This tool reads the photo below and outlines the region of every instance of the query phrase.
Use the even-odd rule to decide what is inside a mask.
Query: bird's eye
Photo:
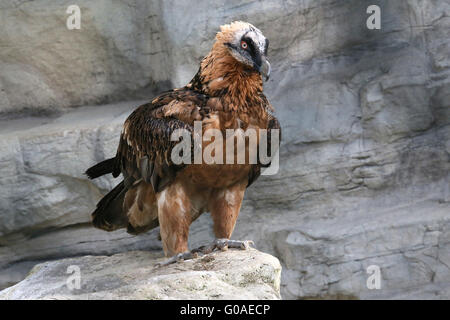
[[[248,45],[245,41],[241,41],[241,46],[245,51],[248,47]]]

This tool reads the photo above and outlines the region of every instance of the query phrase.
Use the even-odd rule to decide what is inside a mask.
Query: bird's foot
[[[217,249],[225,251],[229,248],[235,248],[239,249],[246,250],[254,246],[254,242],[251,240],[246,240],[242,241],[238,240],[232,240],[223,238],[225,239],[218,239],[214,240],[211,244],[207,245],[201,246],[192,250],[183,253],[179,253],[173,256],[169,259],[165,261],[156,264],[156,267],[160,267],[169,265],[180,261],[189,260],[197,258],[199,253],[203,254],[207,254],[212,252]]]
[[[186,251],[188,252],[180,253],[179,253],[173,256],[167,260],[156,264],[156,267],[160,267],[165,266],[181,261],[193,259],[197,257],[198,255],[197,253],[190,251]]]
[[[207,245],[191,250],[192,253],[201,253],[206,254],[210,253],[216,249],[220,250],[225,251],[229,248],[235,248],[245,250],[249,249],[252,246],[254,246],[254,242],[251,240],[246,240],[242,241],[238,240],[232,240],[224,238],[222,239],[218,239],[214,240],[211,244]]]

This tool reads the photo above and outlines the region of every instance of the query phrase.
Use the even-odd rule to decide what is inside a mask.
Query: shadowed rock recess
[[[279,174],[262,177],[248,189],[233,238],[254,240],[258,249],[276,256],[283,267],[280,288],[283,299],[324,298],[450,299],[450,76],[450,3],[444,0],[424,1],[417,0],[379,1],[352,0],[278,1],[196,1],[194,5],[185,0],[151,1],[126,0],[76,1],[82,10],[81,30],[66,30],[66,10],[71,1],[16,0],[0,2],[0,289],[22,281],[35,263],[71,257],[83,267],[90,271],[98,261],[114,274],[111,288],[102,289],[107,297],[126,297],[128,289],[123,270],[115,274],[111,263],[129,255],[136,258],[136,280],[151,267],[152,252],[162,252],[157,230],[135,237],[120,231],[108,233],[90,227],[90,213],[103,194],[117,183],[111,177],[89,182],[82,172],[95,162],[114,155],[123,121],[134,108],[163,89],[184,84],[196,73],[200,59],[209,51],[219,25],[235,20],[246,20],[259,27],[270,41],[269,56],[273,68],[272,78],[265,85],[266,94],[274,106],[283,129]],[[16,291],[26,285],[35,289],[44,270],[60,270],[70,259],[38,265],[25,281],[7,291],[8,297],[47,297],[71,295],[60,291]],[[190,241],[192,247],[212,240],[210,215],[204,215],[192,225]],[[367,6],[374,3],[381,7],[381,30],[367,30]],[[367,267],[377,265],[381,272],[381,289],[367,289]],[[142,295],[129,297],[165,297],[163,293],[142,287]],[[214,272],[210,280],[225,286],[230,283],[220,282]],[[80,295],[99,297],[87,289]],[[172,298],[186,296],[174,289]],[[149,253],[121,253],[133,250],[144,250]],[[108,281],[99,279],[98,286],[108,286]],[[272,288],[269,295],[256,297],[277,297]]]

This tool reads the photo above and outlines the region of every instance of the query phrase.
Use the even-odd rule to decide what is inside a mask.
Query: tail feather
[[[128,223],[128,219],[126,214],[123,210],[123,203],[126,191],[128,190],[124,181],[122,181],[113,189],[98,202],[96,210],[92,213],[93,221],[93,225],[98,228],[108,231],[112,231],[117,229],[126,227]]]
[[[85,174],[91,179],[94,179],[99,177],[113,172],[115,164],[115,158],[111,158],[106,160],[105,160],[93,166],[86,170]]]

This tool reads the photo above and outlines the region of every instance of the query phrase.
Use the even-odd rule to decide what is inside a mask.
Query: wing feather
[[[167,92],[157,97],[150,103],[142,105],[133,112],[124,123],[116,156],[116,166],[113,174],[117,175],[121,173],[126,177],[132,177],[136,180],[142,179],[153,184],[154,192],[158,192],[174,179],[175,175],[183,166],[174,164],[171,159],[171,151],[178,142],[169,140],[172,134],[176,129],[183,129],[193,132],[193,122],[202,118],[200,111],[206,104],[207,96],[186,88]]]
[[[267,142],[267,154],[269,154],[271,149],[271,129],[278,129],[280,134],[279,138],[279,142],[281,145],[281,128],[280,124],[278,120],[271,112],[273,108],[265,97],[266,96],[262,95],[266,110],[268,111],[268,115],[267,128],[268,132],[267,137],[268,141]],[[247,187],[249,187],[252,183],[258,179],[261,173],[261,168],[270,166],[270,164],[263,164],[259,163],[254,165],[253,164],[249,174]],[[278,150],[279,146],[278,144],[278,148],[275,150]],[[258,154],[259,156],[259,151]]]

